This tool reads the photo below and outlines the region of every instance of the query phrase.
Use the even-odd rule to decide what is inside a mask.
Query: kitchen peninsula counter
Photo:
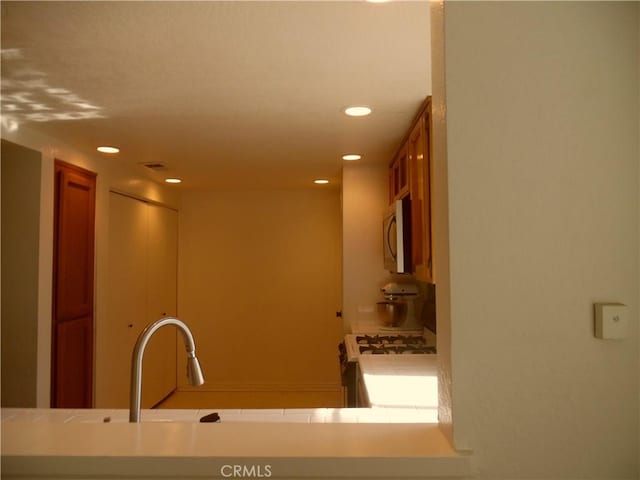
[[[127,410],[81,410],[69,411],[38,409],[4,409],[2,427],[2,478],[165,478],[227,478],[227,465],[261,466],[262,470],[254,468],[252,478],[265,478],[267,465],[270,478],[348,478],[356,476],[367,478],[463,477],[470,475],[470,456],[454,452],[436,424],[406,423],[357,423],[337,421],[330,423],[275,422],[271,413],[263,413],[263,421],[258,421],[260,409],[246,413],[253,421],[224,422],[220,423],[201,423],[187,420],[205,412],[196,410],[156,411],[143,411],[143,422],[136,424],[126,422]],[[343,411],[347,420],[354,409],[319,409],[333,411],[337,420]],[[302,412],[290,410],[291,415]]]

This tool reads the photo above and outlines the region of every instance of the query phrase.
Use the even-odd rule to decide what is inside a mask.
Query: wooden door
[[[72,165],[56,160],[55,165],[55,196],[52,343],[52,384],[51,406],[61,408],[90,408],[93,402],[93,367],[94,267],[95,198],[96,174]]]

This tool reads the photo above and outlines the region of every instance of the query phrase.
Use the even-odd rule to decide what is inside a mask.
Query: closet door
[[[177,315],[177,281],[178,215],[176,211],[149,203],[147,207],[147,301],[146,322],[150,323],[163,317]],[[142,407],[148,408],[167,396],[176,388],[176,348],[177,332],[174,326],[165,326],[156,332],[146,348],[143,367],[144,371],[142,399]]]
[[[100,406],[112,408],[129,408],[131,355],[137,338],[146,325],[164,316],[176,314],[177,258],[177,212],[112,192],[110,196],[109,215],[109,232],[108,317],[103,328],[103,354],[107,357],[100,392]],[[142,407],[149,408],[155,405],[176,388],[176,333],[173,327],[163,327],[152,337],[145,350],[143,372]]]
[[[132,351],[138,334],[143,327],[146,320],[147,270],[146,251],[147,235],[147,209],[144,203],[116,193],[109,194],[108,295],[107,320],[100,323],[101,329],[98,333],[102,348],[97,353],[103,357],[100,363],[103,367],[98,377],[100,388],[98,392],[100,408],[129,408],[129,386]]]

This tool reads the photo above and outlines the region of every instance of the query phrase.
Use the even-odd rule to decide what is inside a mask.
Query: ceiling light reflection
[[[78,120],[105,118],[101,108],[68,89],[50,85],[44,72],[38,70],[25,59],[23,51],[17,48],[1,49],[2,65],[2,127],[17,130],[20,123]],[[12,114],[9,121],[4,119],[8,112]]]
[[[354,161],[359,160],[362,158],[361,155],[357,154],[347,154],[342,156],[342,159],[346,161]]]
[[[9,115],[3,114],[0,119],[2,129],[6,129],[9,132],[14,132],[18,130],[19,126],[19,124],[17,120],[13,117]]]

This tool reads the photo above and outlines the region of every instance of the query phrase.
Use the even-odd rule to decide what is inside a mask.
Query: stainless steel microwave
[[[411,222],[410,201],[408,197],[404,197],[403,199],[395,200],[385,213],[383,221],[383,248],[384,268],[393,273],[411,273],[412,268],[411,253]]]

